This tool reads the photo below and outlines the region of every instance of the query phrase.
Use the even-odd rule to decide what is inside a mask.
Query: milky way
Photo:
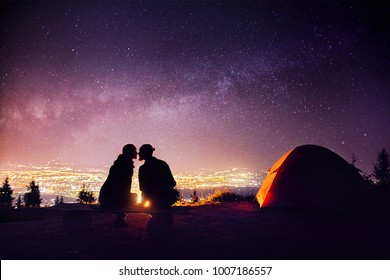
[[[295,146],[310,143],[324,146],[336,152],[349,161],[353,153],[358,157],[357,166],[370,174],[377,154],[382,148],[390,149],[389,116],[390,35],[385,26],[389,24],[390,5],[385,3],[325,2],[222,1],[114,2],[1,3],[1,61],[0,162],[34,164],[54,161],[65,164],[77,163],[85,167],[110,165],[125,143],[151,143],[156,149],[156,156],[166,160],[174,171],[192,171],[202,168],[222,169],[235,167],[246,168],[259,172],[267,169],[282,154]]]

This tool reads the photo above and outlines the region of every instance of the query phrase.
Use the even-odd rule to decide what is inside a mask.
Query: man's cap
[[[149,144],[145,144],[141,146],[140,149],[141,150],[153,152],[154,150],[155,152],[155,148],[151,147],[153,146]]]

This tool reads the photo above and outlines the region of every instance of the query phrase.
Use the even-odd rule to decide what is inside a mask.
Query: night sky
[[[357,166],[370,174],[378,152],[383,148],[390,150],[390,32],[386,27],[390,22],[390,4],[381,2],[259,1],[220,2],[208,1],[52,2],[1,3],[0,69],[0,163],[38,164],[53,161],[65,164],[76,163],[84,167],[100,167],[110,165],[126,143],[134,143],[137,147],[146,142],[156,147],[156,156],[167,161],[173,171],[194,171],[200,168],[223,169],[237,167],[259,172],[267,169],[287,150],[301,144],[318,144],[335,151],[349,162],[353,152],[358,159]]]

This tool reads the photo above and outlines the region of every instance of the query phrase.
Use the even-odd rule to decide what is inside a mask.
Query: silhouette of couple
[[[152,209],[159,210],[166,210],[178,200],[179,194],[175,188],[176,182],[167,163],[154,157],[152,153],[156,150],[149,144],[145,144],[140,147],[138,155],[140,161],[146,161],[140,166],[138,175],[140,190],[142,193],[142,201],[149,204]],[[136,147],[132,144],[128,144],[123,147],[122,152],[118,157],[110,168],[108,177],[101,188],[99,196],[99,201],[102,206],[106,208],[117,209],[122,209],[135,204],[137,200],[136,194],[130,194],[131,188],[134,165],[133,159],[137,159],[137,152]],[[113,223],[117,226],[122,226],[125,222],[126,213],[119,213],[115,222]]]

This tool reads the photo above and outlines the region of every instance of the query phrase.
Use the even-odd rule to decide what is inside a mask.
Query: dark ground
[[[179,209],[175,211],[174,218],[175,222],[173,235],[169,237],[149,239],[146,235],[146,225],[151,216],[147,214],[130,214],[127,218],[128,226],[123,228],[115,228],[112,223],[114,214],[94,212],[89,218],[64,219],[65,213],[43,209],[25,209],[7,222],[3,220],[0,224],[0,256],[1,260],[10,259],[90,259],[94,260],[117,259],[293,259],[301,260],[314,259],[336,260],[345,259],[390,259],[390,212],[345,213],[309,211],[259,211],[257,202],[229,202],[231,203],[210,204]]]

